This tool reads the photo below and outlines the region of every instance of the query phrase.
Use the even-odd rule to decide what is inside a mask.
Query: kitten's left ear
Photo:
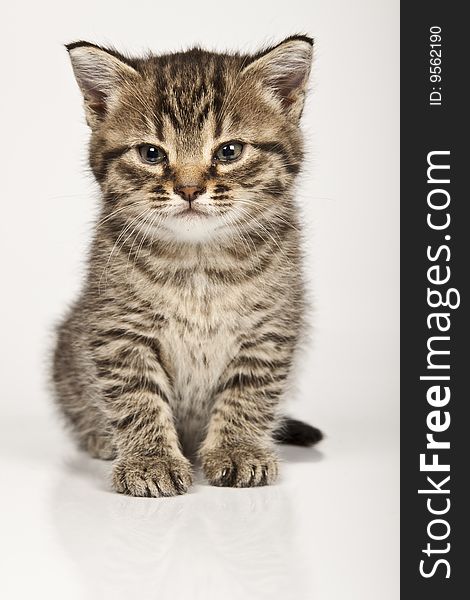
[[[280,102],[287,116],[297,121],[301,115],[305,99],[306,89],[312,61],[313,51],[313,39],[305,36],[292,36],[275,46],[253,57],[249,64],[244,68],[243,73],[261,80]]]

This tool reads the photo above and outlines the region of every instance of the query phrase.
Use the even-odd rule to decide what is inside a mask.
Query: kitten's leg
[[[89,374],[93,369],[93,363],[88,360],[87,345],[84,341],[83,328],[77,327],[72,314],[61,326],[58,332],[58,338],[53,360],[53,381],[55,385],[56,400],[66,420],[67,424],[81,449],[87,452],[94,458],[110,460],[116,457],[116,451],[111,434],[101,411],[91,402],[92,396],[89,389]]]
[[[116,491],[135,496],[170,496],[186,492],[191,483],[191,467],[189,461],[182,454],[173,421],[173,417],[169,404],[171,389],[168,372],[163,364],[158,342],[152,338],[132,332],[119,330],[102,332],[95,342],[95,362],[100,383],[102,409],[113,432],[113,441],[118,452],[113,472],[113,485]]]
[[[91,457],[103,460],[112,460],[116,458],[116,449],[111,435],[96,433],[91,433],[86,438],[84,443],[85,449]]]
[[[278,462],[273,441],[273,434],[277,426],[278,416],[278,404],[288,372],[290,363],[290,352],[286,348],[273,360],[256,358],[252,349],[250,354],[242,353],[232,361],[221,380],[209,425],[207,436],[200,450],[203,469],[208,480],[212,485],[235,487],[250,487],[271,484],[276,480],[278,472]]]

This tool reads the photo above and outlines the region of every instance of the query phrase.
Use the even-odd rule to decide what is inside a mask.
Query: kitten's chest
[[[174,391],[178,401],[184,403],[209,402],[227,365],[238,352],[240,331],[244,328],[244,319],[234,295],[229,298],[220,290],[211,288],[206,280],[200,278],[192,288],[187,287],[174,296],[171,305],[167,306],[167,321],[163,336],[163,343],[171,363],[174,380]]]
[[[237,349],[237,344],[235,336],[228,328],[222,325],[215,330],[209,332],[203,328],[183,329],[177,323],[168,328],[165,346],[168,350],[171,357],[175,397],[181,402],[208,402],[218,384],[221,376],[227,365],[236,353]]]

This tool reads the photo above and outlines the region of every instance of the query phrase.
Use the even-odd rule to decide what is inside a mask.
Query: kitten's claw
[[[209,482],[213,485],[223,487],[252,487],[273,484],[278,474],[278,463],[276,455],[270,450],[252,446],[218,448],[203,452],[202,457],[203,470]]]
[[[185,494],[192,483],[192,476],[190,463],[183,457],[165,456],[167,457],[140,457],[122,458],[115,464],[113,472],[113,487],[117,492],[133,496],[148,497],[164,497]]]

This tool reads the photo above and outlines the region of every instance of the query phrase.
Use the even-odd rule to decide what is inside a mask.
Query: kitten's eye
[[[166,159],[166,154],[162,149],[157,146],[152,145],[148,144],[144,144],[138,147],[138,151],[141,158],[144,162],[151,164],[155,164],[160,163]]]
[[[243,149],[243,144],[239,142],[229,142],[220,146],[216,152],[214,156],[215,159],[222,162],[228,162],[236,160],[241,156]]]

